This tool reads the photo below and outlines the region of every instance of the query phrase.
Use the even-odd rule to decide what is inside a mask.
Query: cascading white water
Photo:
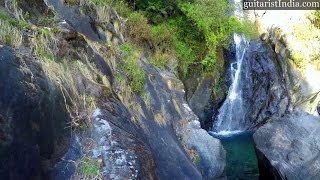
[[[220,109],[219,108],[218,115],[214,121],[213,130],[213,134],[225,136],[227,135],[239,133],[245,130],[243,126],[245,122],[246,107],[244,107],[243,96],[243,87],[241,83],[243,77],[241,76],[242,74],[244,57],[246,50],[248,44],[244,36],[234,33],[233,37],[236,53],[236,62],[232,63],[230,67],[231,69],[231,76],[232,84],[229,89],[227,97]],[[243,19],[243,15],[240,2],[241,1],[237,0],[234,2],[236,6],[234,14],[241,20]]]

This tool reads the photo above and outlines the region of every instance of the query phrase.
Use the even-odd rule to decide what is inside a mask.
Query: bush
[[[146,17],[140,12],[134,12],[130,14],[128,18],[128,32],[130,37],[133,42],[139,45],[143,45],[150,40],[151,35],[150,34],[151,28]]]
[[[211,71],[216,61],[217,55],[217,49],[220,47],[228,47],[230,43],[233,32],[243,32],[250,31],[250,35],[254,31],[253,24],[249,28],[248,22],[244,23],[239,22],[237,18],[233,16],[226,16],[227,11],[230,10],[227,1],[223,0],[196,0],[192,3],[184,2],[180,2],[179,5],[180,9],[185,13],[187,17],[193,20],[199,29],[203,34],[205,38],[206,46],[208,50],[206,57],[203,59],[202,63],[206,71]]]
[[[176,44],[176,49],[175,49],[177,57],[180,59],[179,64],[179,70],[181,73],[183,78],[187,76],[189,66],[195,61],[195,55],[192,49],[188,47],[185,43],[181,41],[177,41]]]
[[[159,25],[152,26],[151,31],[151,39],[153,43],[157,48],[158,49],[162,51],[169,51],[173,49],[174,47],[175,38],[175,34],[168,24],[164,23],[163,23]]]
[[[145,74],[144,71],[139,65],[138,59],[135,53],[136,53],[132,46],[130,44],[126,43],[122,45],[121,46],[120,48],[124,56],[125,61],[124,64],[122,71],[123,71],[126,73],[129,84],[133,92],[138,93],[142,92],[144,87],[145,78]]]

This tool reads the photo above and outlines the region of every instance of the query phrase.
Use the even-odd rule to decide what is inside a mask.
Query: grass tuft
[[[16,27],[11,25],[8,21],[4,21],[0,19],[0,25],[1,29],[0,34],[0,42],[7,45],[15,48],[19,48],[22,44],[23,39],[23,35],[22,31],[18,28]]]
[[[144,88],[145,76],[144,70],[140,67],[138,59],[136,52],[133,48],[129,43],[126,43],[122,45],[121,44],[120,48],[124,56],[125,61],[124,64],[122,71],[124,71],[127,76],[128,81],[131,88],[133,92],[138,93],[142,92]]]
[[[87,177],[94,177],[99,175],[100,173],[100,165],[98,161],[96,160],[85,157],[86,158],[83,158],[80,164],[80,169],[82,174]]]

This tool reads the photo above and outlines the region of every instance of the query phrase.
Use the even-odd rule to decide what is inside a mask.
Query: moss
[[[86,176],[96,176],[100,174],[100,166],[98,161],[96,160],[94,160],[86,157],[84,158],[83,158],[80,164],[80,169],[82,174]]]

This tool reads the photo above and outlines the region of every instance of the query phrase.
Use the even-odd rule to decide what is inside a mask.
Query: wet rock
[[[245,60],[243,73],[244,80],[243,85],[244,83],[244,100],[247,105],[248,109],[246,117],[249,121],[249,129],[261,126],[264,123],[271,118],[275,117],[279,117],[285,113],[289,108],[290,104],[290,100],[286,85],[283,79],[281,68],[276,60],[275,55],[267,44],[260,42],[251,42],[248,48],[245,56]]]
[[[199,156],[200,160],[199,164],[196,164],[202,173],[205,179],[215,179],[224,178],[226,174],[225,173],[225,169],[226,163],[225,161],[226,153],[220,141],[220,140],[214,138],[209,135],[205,130],[201,128],[200,123],[198,119],[188,106],[187,104],[184,104],[186,113],[189,120],[188,124],[186,128],[187,128],[188,133],[183,136],[187,146],[191,149],[195,149]]]
[[[79,139],[77,136],[73,135],[70,140],[70,147],[69,147],[67,152],[61,159],[61,161],[56,164],[54,168],[53,179],[58,180],[70,180],[76,171],[76,161],[79,160],[82,156],[83,155],[80,142],[79,143]]]
[[[212,120],[212,108],[210,104],[211,104],[211,95],[213,90],[214,80],[211,76],[209,77],[210,76],[202,78],[202,79],[199,83],[199,84],[197,88],[188,101],[189,101],[190,106],[196,115],[198,116],[201,123],[201,126],[207,129],[209,129],[212,125],[211,126]]]
[[[272,122],[266,124],[257,130],[254,135],[254,139],[256,146],[256,150],[258,157],[260,173],[260,179],[299,179],[312,180],[320,177],[320,172],[319,168],[320,160],[320,154],[319,150],[320,146],[320,120],[319,118],[303,112],[294,112],[293,114],[288,114],[281,118],[276,118],[272,120]]]
[[[50,175],[50,167],[53,163],[53,160],[59,156],[59,152],[63,151],[68,141],[68,135],[70,130],[66,128],[70,118],[65,109],[63,97],[59,90],[58,91],[46,77],[41,67],[37,62],[30,54],[26,56],[14,51],[5,46],[0,48],[0,77],[1,79],[0,88],[0,157],[1,161],[0,166],[0,179],[47,179]]]
[[[173,74],[164,71],[160,71],[151,66],[146,66],[145,69],[148,74],[154,74],[153,82],[148,80],[147,83],[147,91],[154,93],[151,97],[151,105],[148,110],[150,112],[155,112],[159,109],[161,109],[163,116],[167,121],[167,123],[157,130],[159,133],[154,129],[158,126],[153,125],[149,128],[154,135],[149,135],[157,141],[157,145],[153,141],[151,146],[153,146],[163,164],[161,162],[161,173],[166,173],[164,177],[163,175],[160,177],[167,178],[171,177],[182,178],[200,178],[197,170],[191,166],[195,166],[184,156],[189,156],[185,153],[181,154],[181,150],[178,144],[182,143],[186,145],[187,151],[194,150],[196,151],[200,158],[200,163],[196,165],[200,171],[204,179],[211,179],[220,178],[225,176],[225,152],[219,140],[216,139],[209,135],[205,130],[201,129],[199,119],[190,108],[185,99],[185,94],[184,87],[181,81],[176,78]],[[172,164],[175,164],[181,171],[178,175],[176,167]],[[162,141],[156,140],[160,136]],[[165,156],[160,152],[167,152]],[[170,126],[176,127],[173,129],[169,128]],[[175,131],[175,135],[169,135]],[[169,175],[168,169],[172,169]],[[168,163],[173,165],[169,167],[168,168]],[[179,162],[184,162],[183,165]],[[179,140],[175,137],[178,136]]]
[[[96,145],[97,146],[89,151],[89,156],[94,159],[102,158],[103,164],[102,170],[105,178],[110,179],[116,179],[137,178],[139,173],[141,164],[139,163],[138,158],[135,152],[128,147],[127,146],[125,150],[121,145],[118,140],[119,136],[115,137],[115,133],[112,132],[111,126],[106,119],[102,119],[107,116],[100,109],[96,109],[93,115],[93,126],[90,133],[90,136]],[[135,140],[128,137],[127,141],[133,141]]]

